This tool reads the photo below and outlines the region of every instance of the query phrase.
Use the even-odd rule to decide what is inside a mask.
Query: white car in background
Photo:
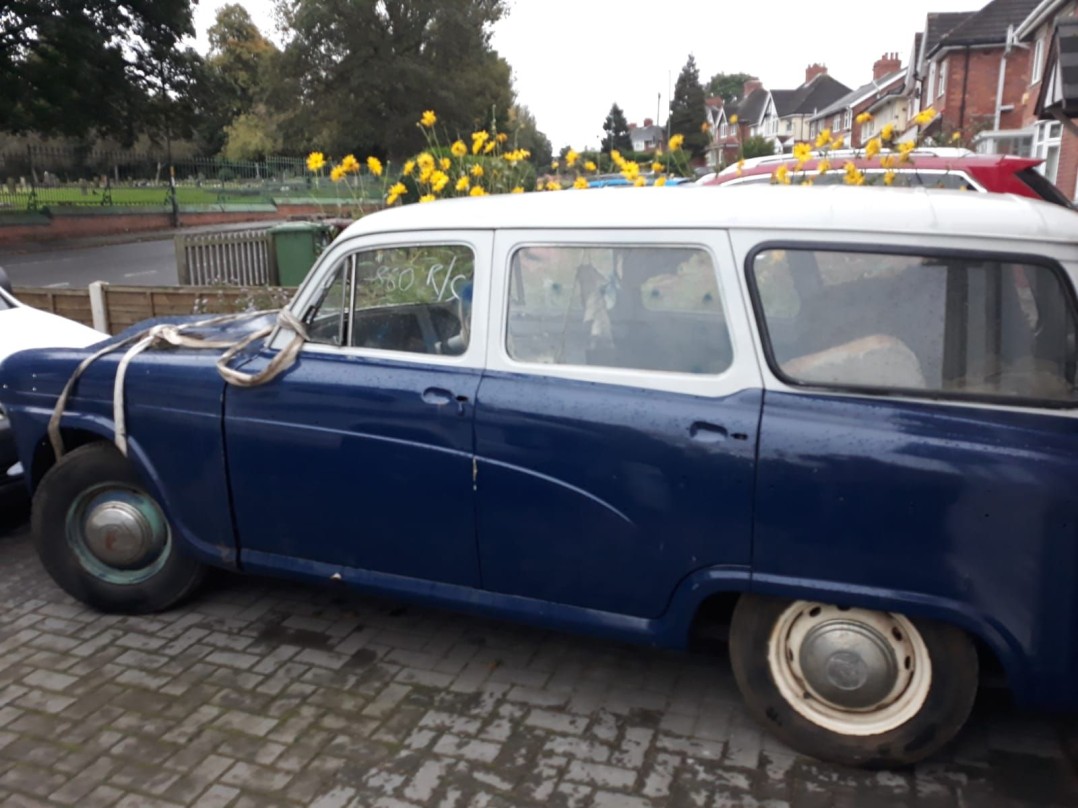
[[[84,347],[105,339],[106,335],[78,322],[25,305],[15,298],[10,281],[5,271],[0,267],[0,362],[16,352],[32,348],[55,347]],[[10,423],[0,408],[0,513],[25,501],[28,492],[23,480],[23,470],[17,459],[13,434]]]

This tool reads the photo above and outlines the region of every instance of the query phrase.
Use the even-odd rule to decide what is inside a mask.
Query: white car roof
[[[1078,214],[1060,206],[1019,196],[955,191],[874,187],[745,185],[736,187],[604,188],[453,199],[393,208],[363,217],[345,230],[343,238],[368,234],[431,230],[506,229],[575,229],[708,228],[867,232],[885,234],[931,234],[1078,243]]]

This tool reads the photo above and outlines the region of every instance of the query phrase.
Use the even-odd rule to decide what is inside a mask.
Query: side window
[[[327,344],[426,354],[459,355],[465,351],[469,343],[474,259],[472,249],[461,245],[420,245],[361,251],[345,256],[330,274],[317,302],[310,307],[305,318],[312,341]]]
[[[763,317],[775,371],[795,383],[1065,402],[1078,401],[1075,383],[1076,316],[1060,274],[1045,265],[996,261],[980,257],[908,255],[785,248],[759,252],[749,270],[756,300]]]
[[[599,366],[685,373],[719,374],[732,364],[732,351],[714,266],[708,252],[694,248],[635,246],[536,246],[516,250],[511,263],[507,350],[514,360],[536,363]]]

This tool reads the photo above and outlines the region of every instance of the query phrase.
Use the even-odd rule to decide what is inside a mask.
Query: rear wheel
[[[977,688],[977,655],[970,638],[955,627],[887,612],[747,595],[738,602],[731,628],[731,658],[738,685],[752,714],[789,745],[805,754],[851,766],[886,767],[909,765],[931,754],[955,736],[969,715]]]
[[[107,612],[144,613],[167,609],[191,593],[204,575],[203,565],[178,550],[170,526],[156,500],[145,491],[126,458],[112,444],[92,443],[71,451],[43,477],[32,502],[32,525],[37,552],[49,574],[67,593],[89,605]]]

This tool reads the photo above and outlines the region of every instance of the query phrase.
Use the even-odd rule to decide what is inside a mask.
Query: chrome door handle
[[[719,425],[707,422],[697,421],[692,424],[689,429],[690,438],[702,442],[712,443],[725,441],[727,437],[727,430],[723,427]]]
[[[425,390],[422,394],[422,398],[424,402],[436,406],[442,406],[454,403],[457,405],[457,411],[458,415],[464,415],[465,409],[465,405],[469,400],[468,396],[460,395],[455,395],[450,391],[443,388],[432,387]]]

